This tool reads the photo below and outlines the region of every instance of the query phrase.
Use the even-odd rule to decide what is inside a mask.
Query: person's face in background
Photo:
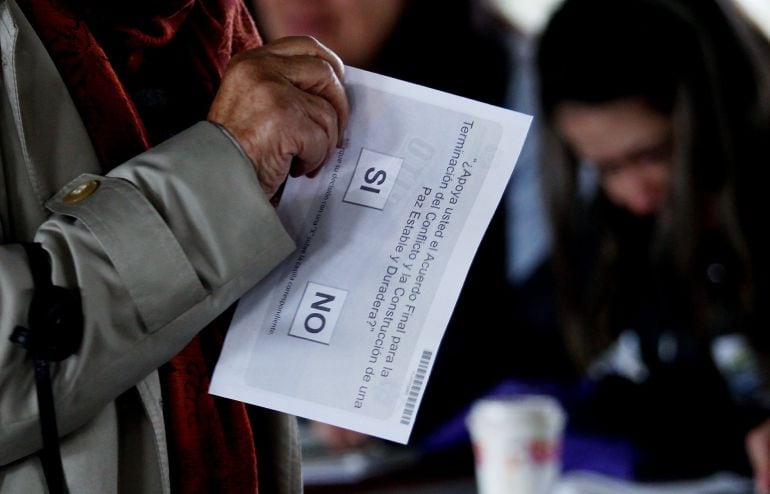
[[[263,35],[269,40],[292,35],[306,35],[313,36],[340,56],[346,64],[366,69],[374,60],[392,32],[408,0],[251,0],[253,4]]]
[[[599,104],[589,104],[573,102],[563,102],[557,106],[555,114],[556,128],[568,146],[578,158],[597,168],[602,186],[607,196],[614,204],[642,217],[658,213],[666,202],[672,171],[672,125],[669,117],[655,110],[640,99],[630,98]]]

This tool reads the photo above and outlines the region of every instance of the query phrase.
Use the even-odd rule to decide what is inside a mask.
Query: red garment
[[[164,82],[171,91],[189,84],[199,84],[209,104],[231,55],[243,49],[259,46],[261,41],[247,10],[240,0],[139,0],[106,2],[82,0],[25,0],[21,5],[58,68],[83,119],[105,172],[152,145],[146,126],[124,83],[123,77],[143,78],[144,54],[163,50],[178,64],[180,58],[189,60],[190,72]],[[173,490],[182,493],[246,493],[258,491],[255,448],[250,423],[243,403],[208,395],[209,379],[220,350],[229,320],[229,312],[210,324],[161,370]]]

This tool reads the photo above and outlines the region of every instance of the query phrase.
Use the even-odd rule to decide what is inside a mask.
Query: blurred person
[[[550,252],[550,239],[540,185],[539,146],[540,122],[537,99],[537,77],[534,56],[537,39],[550,14],[562,0],[484,0],[484,8],[495,28],[505,41],[512,73],[510,78],[506,96],[506,107],[533,115],[533,123],[505,195],[507,217],[505,242],[507,247],[506,264],[506,275],[511,285],[520,286],[526,283],[546,261]]]
[[[389,40],[407,7],[409,0],[260,0],[252,0],[256,18],[266,38],[271,39],[295,35],[308,35],[320,40],[341,57],[346,64],[362,68],[372,67],[380,57],[382,49]]]
[[[581,409],[572,409],[572,422],[630,438],[641,453],[636,474],[644,479],[701,476],[725,469],[750,474],[750,458],[758,492],[770,491],[770,434],[767,385],[768,307],[767,222],[762,218],[763,168],[770,158],[770,83],[764,40],[735,14],[730,4],[712,0],[566,0],[550,19],[538,46],[541,108],[549,126],[555,158],[544,161],[543,178],[547,190],[553,229],[555,266],[563,334],[575,362],[596,383]]]
[[[484,33],[476,25],[477,11],[471,0],[300,0],[251,0],[256,22],[267,40],[293,35],[309,35],[315,37],[340,56],[346,64],[473,99],[499,105],[503,103],[508,72],[504,49],[495,38]],[[480,54],[490,58],[482,61]]]
[[[311,35],[333,50],[349,65],[499,106],[504,104],[509,71],[505,47],[494,35],[484,33],[476,22],[478,13],[470,0],[251,0],[256,22],[267,40],[289,35]],[[497,380],[503,371],[505,357],[495,353],[500,346],[490,345],[499,335],[498,314],[493,310],[480,311],[479,307],[502,307],[503,287],[505,283],[504,264],[504,228],[502,211],[498,211],[481,243],[438,353],[415,424],[411,443],[416,444]],[[314,429],[330,443],[342,449],[363,444],[368,440],[365,435],[314,422]]]
[[[511,352],[509,378],[529,379],[547,376],[554,379],[571,379],[575,372],[568,359],[559,333],[555,307],[555,289],[551,266],[552,242],[541,178],[544,155],[541,150],[541,138],[543,122],[539,107],[535,51],[540,34],[550,15],[562,0],[484,0],[483,8],[489,27],[500,36],[506,47],[511,72],[506,92],[505,107],[534,116],[531,127],[502,201],[505,235],[503,239],[506,283],[505,302],[510,316],[507,325],[514,329],[515,337],[510,340]]]
[[[348,109],[342,81],[344,68],[337,56],[311,38],[287,38],[264,46],[244,4],[229,0],[166,1],[162,2],[22,1],[0,0],[0,46],[3,63],[0,111],[0,191],[0,489],[3,493],[60,492],[131,493],[190,492],[285,493],[302,491],[295,421],[291,417],[207,394],[210,375],[219,353],[233,303],[295,249],[270,202],[287,175],[313,174],[333,151],[344,130]]]

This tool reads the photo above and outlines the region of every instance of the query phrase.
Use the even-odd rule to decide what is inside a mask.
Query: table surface
[[[373,483],[346,485],[312,486],[305,487],[305,494],[408,494],[477,494],[475,480],[471,478],[461,478],[459,479],[427,479],[411,481],[385,480],[378,485]]]
[[[618,480],[588,472],[576,472],[565,475],[554,490],[554,494],[753,494],[753,484],[751,479],[740,477],[730,473],[720,473],[701,479],[661,483],[634,483]],[[357,484],[345,485],[310,486],[305,489],[306,494],[473,494],[478,494],[474,478],[463,477],[453,478],[427,477],[408,479],[397,476]]]
[[[461,448],[441,454],[421,455],[405,447],[391,443],[379,443],[371,448],[363,458],[350,456],[336,464],[323,455],[306,455],[303,466],[306,475],[305,494],[476,494],[473,456],[469,448]],[[335,467],[340,473],[336,478],[333,474]],[[364,467],[361,463],[368,463],[370,467]],[[325,475],[327,468],[330,473]],[[339,479],[336,483],[333,478]]]
[[[478,494],[473,469],[454,463],[455,459],[444,458],[437,461],[433,459],[404,468],[372,476],[355,482],[305,486],[305,494]],[[753,483],[751,479],[728,472],[720,472],[704,478],[658,483],[629,482],[588,471],[576,471],[563,474],[554,490],[554,494],[753,494]]]
[[[319,450],[317,444],[305,442],[303,446],[303,468],[306,477],[305,494],[478,494],[475,478],[473,453],[468,445],[428,455],[420,455],[407,447],[385,441],[375,443],[353,454],[342,455],[330,453],[327,448]],[[753,484],[751,479],[728,472],[722,472],[703,478],[661,483],[647,483],[631,482],[589,471],[569,471],[561,476],[553,494],[753,494]]]

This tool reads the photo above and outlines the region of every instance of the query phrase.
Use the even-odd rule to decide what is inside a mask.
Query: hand
[[[750,431],[746,437],[746,448],[754,472],[755,486],[755,492],[758,494],[770,494],[770,418]]]
[[[328,445],[337,450],[342,451],[362,446],[371,440],[371,436],[361,433],[320,422],[311,422],[312,431],[317,435]]]
[[[222,81],[208,114],[208,119],[223,126],[237,139],[252,162],[263,189],[270,199],[290,172],[292,176],[311,175],[326,161],[342,138],[348,115],[348,102],[342,82],[344,75],[344,66],[337,56],[311,37],[287,37],[253,50],[244,51],[233,57],[223,76]]]

